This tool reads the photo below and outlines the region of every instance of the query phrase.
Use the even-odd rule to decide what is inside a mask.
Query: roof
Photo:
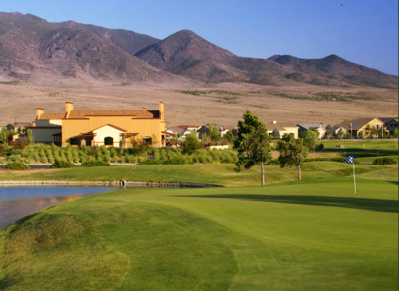
[[[14,123],[11,123],[6,126],[11,126],[15,128],[16,127],[25,127],[30,126],[33,124],[29,122],[18,122]]]
[[[387,123],[393,120],[398,121],[398,117],[379,117],[378,119],[385,123]]]
[[[298,126],[296,125],[291,125],[293,124],[287,125],[289,124],[273,123],[275,124],[268,122],[270,123],[266,123],[266,126],[269,131],[271,130],[271,132],[275,128],[280,131],[286,130],[285,129],[285,128],[292,127],[298,128]]]
[[[39,120],[49,120],[60,119],[64,118],[65,114],[66,113],[44,113],[43,115],[42,113],[38,119]]]
[[[68,118],[84,118],[88,116],[134,116],[137,118],[158,118],[159,114],[159,110],[150,110],[152,111],[144,110],[72,110],[69,115]]]
[[[324,129],[326,129],[327,124],[321,123],[317,124],[297,124],[297,126],[301,127],[308,130],[314,128],[319,129],[320,127],[320,126]]]
[[[372,117],[374,118],[361,118],[353,120],[346,120],[340,123],[341,124],[336,124],[335,127],[341,127],[346,129],[347,130],[351,130],[350,123],[352,123],[352,130],[358,130],[362,128],[365,125],[376,118]]]

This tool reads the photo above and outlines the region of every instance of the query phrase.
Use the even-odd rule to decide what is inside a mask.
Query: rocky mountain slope
[[[291,56],[276,55],[266,59],[242,58],[207,41],[189,30],[180,31],[162,40],[130,31],[118,29],[109,29],[88,24],[80,24],[73,21],[50,23],[45,20],[30,14],[25,15],[17,13],[0,13],[0,80],[26,80],[30,82],[71,82],[76,83],[105,82],[118,83],[141,82],[178,82],[182,83],[199,82],[213,83],[226,82],[245,82],[264,85],[293,85],[302,83],[320,85],[346,86],[353,85],[392,88],[398,88],[398,78],[363,66],[352,63],[334,55],[319,59],[301,59]]]

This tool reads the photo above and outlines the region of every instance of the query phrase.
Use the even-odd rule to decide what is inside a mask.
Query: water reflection
[[[91,194],[113,191],[114,188],[106,187],[0,187],[0,230],[19,219],[30,214],[46,207],[55,205],[60,203],[72,201]]]

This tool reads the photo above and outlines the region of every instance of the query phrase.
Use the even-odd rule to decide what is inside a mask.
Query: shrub
[[[320,151],[324,149],[324,144],[322,143],[318,144],[316,147],[316,151]]]
[[[183,157],[177,157],[170,159],[164,162],[163,164],[166,165],[182,165],[187,164],[187,162],[185,158]]]
[[[21,158],[21,155],[12,155],[8,157],[8,161],[13,162],[19,162]]]
[[[150,160],[143,160],[138,163],[141,165],[162,165],[162,161],[153,159],[148,159]]]
[[[110,166],[110,164],[106,162],[99,160],[93,160],[91,161],[87,161],[83,163],[82,164],[83,167],[87,167],[104,166]]]
[[[17,170],[24,170],[29,169],[31,168],[27,165],[21,162],[11,162],[4,166],[4,169]]]
[[[51,166],[51,168],[68,168],[75,167],[75,165],[69,162],[61,160],[58,160],[54,162]]]
[[[373,161],[373,165],[390,165],[397,164],[397,161],[395,159],[391,158],[378,158]]]
[[[0,144],[0,156],[4,156],[5,152],[7,151],[7,146],[6,146],[2,144]]]

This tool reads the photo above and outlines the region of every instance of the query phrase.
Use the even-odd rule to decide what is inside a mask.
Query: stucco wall
[[[94,140],[96,145],[100,145],[98,146],[104,145],[104,139],[107,137],[112,137],[113,139],[113,143],[114,147],[119,147],[122,138],[121,137],[121,133],[123,133],[123,131],[121,131],[113,127],[107,125],[107,126],[102,127],[94,131],[95,135]]]
[[[83,133],[86,133],[102,127],[107,124],[111,124],[125,130],[129,133],[138,133],[137,138],[140,139],[147,136],[155,140],[154,146],[160,146],[161,138],[161,132],[165,130],[165,121],[161,119],[140,119],[132,118],[132,116],[90,116],[89,118],[81,119],[63,119],[62,141],[63,145],[66,145],[71,137],[79,136]]]

